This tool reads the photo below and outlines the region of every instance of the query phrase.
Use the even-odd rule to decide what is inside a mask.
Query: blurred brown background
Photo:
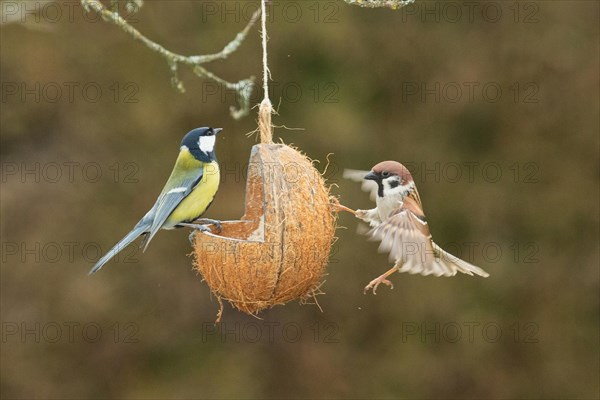
[[[206,217],[232,220],[242,215],[244,187],[242,172],[254,140],[243,135],[255,128],[255,115],[234,122],[227,112],[235,97],[181,68],[186,94],[171,89],[167,63],[113,25],[85,17],[77,2],[57,2],[59,13],[40,2],[39,14],[27,14],[38,2],[16,3],[26,20],[1,26],[2,125],[1,256],[1,397],[7,398],[599,398],[598,200],[599,6],[592,1],[480,2],[417,2],[413,8],[396,11],[362,9],[337,1],[275,2],[269,23],[273,102],[280,105],[276,124],[305,130],[276,130],[277,135],[322,162],[332,152],[328,177],[344,203],[353,208],[370,208],[369,199],[356,184],[341,179],[343,168],[367,169],[384,158],[405,162],[414,173],[436,242],[490,272],[488,280],[462,276],[449,279],[404,275],[393,275],[394,291],[382,286],[376,296],[362,294],[363,286],[388,268],[386,255],[377,254],[377,245],[356,234],[356,220],[342,214],[336,245],[318,307],[293,303],[264,312],[259,320],[226,308],[220,331],[212,326],[218,305],[192,268],[187,231],[161,232],[144,255],[133,248],[93,277],[85,275],[99,255],[123,236],[152,205],[172,167],[182,135],[192,128],[207,125],[224,127],[217,149],[224,174],[218,197]],[[171,50],[185,54],[216,52],[236,35],[257,5],[245,2],[147,1],[131,24]],[[208,67],[231,82],[260,73],[259,36],[255,27],[242,47],[227,60]]]

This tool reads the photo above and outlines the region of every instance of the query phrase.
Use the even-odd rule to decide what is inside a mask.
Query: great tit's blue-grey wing
[[[148,235],[144,239],[142,246],[146,249],[149,243],[157,232],[162,228],[165,222],[171,214],[177,207],[201,181],[203,176],[203,168],[196,168],[187,170],[183,170],[176,167],[173,172],[166,185],[153,208],[152,222],[150,226]]]
[[[345,169],[343,173],[343,177],[356,182],[361,183],[361,189],[366,192],[369,192],[370,198],[373,202],[377,199],[378,186],[376,182],[372,180],[364,180],[365,176],[371,171],[356,170],[350,169]]]
[[[143,224],[144,220],[142,219],[136,226],[132,231],[131,231],[108,252],[101,258],[98,261],[90,271],[89,273],[90,275],[96,272],[102,268],[106,263],[135,240],[141,235],[149,229],[150,225],[147,223]]]

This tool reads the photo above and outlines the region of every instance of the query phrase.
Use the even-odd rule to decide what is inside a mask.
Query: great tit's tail
[[[138,225],[131,231],[97,262],[94,267],[90,270],[89,275],[93,274],[102,268],[104,264],[105,264],[117,254],[125,248],[142,234],[147,231],[148,227],[145,225]]]

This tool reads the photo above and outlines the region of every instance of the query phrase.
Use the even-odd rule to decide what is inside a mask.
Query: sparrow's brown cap
[[[398,162],[394,161],[384,161],[375,165],[371,170],[376,174],[381,174],[387,172],[391,175],[396,175],[401,177],[404,184],[413,181],[412,176],[409,171],[405,166]]]

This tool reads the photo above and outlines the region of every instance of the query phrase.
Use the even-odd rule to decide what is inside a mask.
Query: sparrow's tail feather
[[[456,272],[452,270],[452,268],[448,266],[444,263],[436,259],[432,262],[432,269],[431,267],[432,272],[436,277],[445,276],[451,276],[455,275]]]
[[[405,260],[397,261],[396,265],[395,265],[399,272],[407,272],[410,274],[419,274],[424,276],[433,275],[437,277],[444,276],[453,276],[457,273],[450,266],[440,260],[436,259],[435,258],[426,262],[421,262],[410,257]]]
[[[97,262],[94,267],[90,270],[89,275],[93,274],[102,268],[104,264],[105,264],[117,254],[125,248],[142,234],[147,231],[148,227],[145,225],[138,225],[131,231]]]
[[[454,276],[457,271],[469,275],[476,275],[484,277],[489,277],[489,273],[480,268],[460,259],[445,251],[432,241],[432,243],[435,255],[435,262],[440,264],[445,267],[446,271],[451,273],[444,273],[445,276]]]

